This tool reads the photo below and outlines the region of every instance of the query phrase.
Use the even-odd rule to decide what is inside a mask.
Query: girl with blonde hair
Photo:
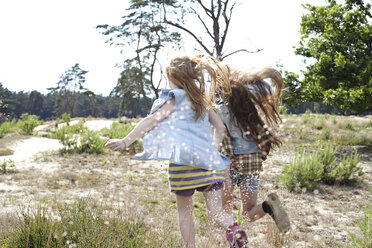
[[[170,161],[169,168],[169,180],[171,192],[175,193],[181,233],[187,248],[195,248],[195,231],[193,217],[193,206],[192,197],[195,191],[202,192],[205,199],[209,218],[226,230],[226,237],[231,247],[246,247],[247,237],[245,233],[236,223],[230,213],[226,213],[222,207],[222,191],[224,179],[224,170],[231,162],[228,158],[219,153],[219,145],[222,141],[225,128],[223,123],[212,107],[206,88],[205,72],[212,80],[211,86],[216,84],[216,76],[214,68],[200,56],[192,57],[183,56],[174,58],[166,69],[166,73],[171,89],[163,90],[160,97],[154,103],[149,115],[140,121],[130,133],[122,139],[115,139],[107,141],[106,146],[115,150],[124,148],[130,145],[144,134],[143,142],[144,152],[134,155],[137,160],[150,160],[157,159]],[[215,131],[213,135],[211,125]]]

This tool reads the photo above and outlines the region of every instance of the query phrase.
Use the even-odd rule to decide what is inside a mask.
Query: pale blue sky
[[[81,69],[89,71],[86,77],[85,86],[98,94],[108,95],[116,84],[121,69],[115,68],[115,64],[124,61],[124,56],[120,53],[118,48],[111,47],[103,41],[107,39],[95,29],[95,25],[102,24],[118,25],[122,23],[121,19],[128,1],[122,0],[66,0],[62,1],[52,0],[0,0],[0,82],[8,89],[14,91],[28,91],[37,90],[43,93],[47,92],[46,88],[55,86],[59,78],[66,69],[79,62]],[[324,5],[324,0],[267,0],[263,1],[245,1],[235,10],[226,47],[230,51],[241,48],[252,50],[263,48],[262,52],[255,54],[248,54],[240,53],[229,58],[226,62],[243,69],[255,66],[275,66],[277,62],[283,63],[285,69],[299,73],[303,64],[300,57],[294,55],[292,47],[299,41],[299,31],[301,15],[305,12],[301,4]],[[189,42],[186,38],[185,43],[186,52],[193,51],[195,42]]]

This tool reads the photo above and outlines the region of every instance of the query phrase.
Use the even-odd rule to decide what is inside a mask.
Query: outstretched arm
[[[105,146],[114,150],[118,150],[123,149],[129,146],[142,136],[148,131],[152,129],[157,123],[161,121],[169,115],[174,109],[174,99],[170,98],[165,104],[153,113],[142,119],[128,135],[122,139],[112,139],[108,140]]]
[[[224,135],[225,129],[226,129],[224,124],[223,122],[216,112],[212,109],[210,109],[209,112],[209,122],[211,123],[214,128],[214,138],[216,145],[217,149],[220,150],[220,149]]]

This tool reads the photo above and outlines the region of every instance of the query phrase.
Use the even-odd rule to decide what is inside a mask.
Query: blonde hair
[[[194,119],[197,120],[205,114],[207,107],[212,105],[209,97],[206,91],[206,86],[207,86],[204,73],[206,72],[209,74],[211,81],[211,85],[215,84],[216,77],[216,73],[211,64],[206,61],[202,60],[203,55],[198,55],[194,57],[183,56],[177,57],[171,60],[170,64],[166,68],[166,73],[170,81],[176,86],[180,88],[184,89],[192,105],[192,109],[196,112],[195,113]]]

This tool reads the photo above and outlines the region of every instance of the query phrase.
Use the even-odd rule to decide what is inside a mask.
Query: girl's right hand
[[[121,139],[111,139],[106,142],[105,147],[109,148],[113,150],[121,150],[126,148],[126,146],[125,142]]]

